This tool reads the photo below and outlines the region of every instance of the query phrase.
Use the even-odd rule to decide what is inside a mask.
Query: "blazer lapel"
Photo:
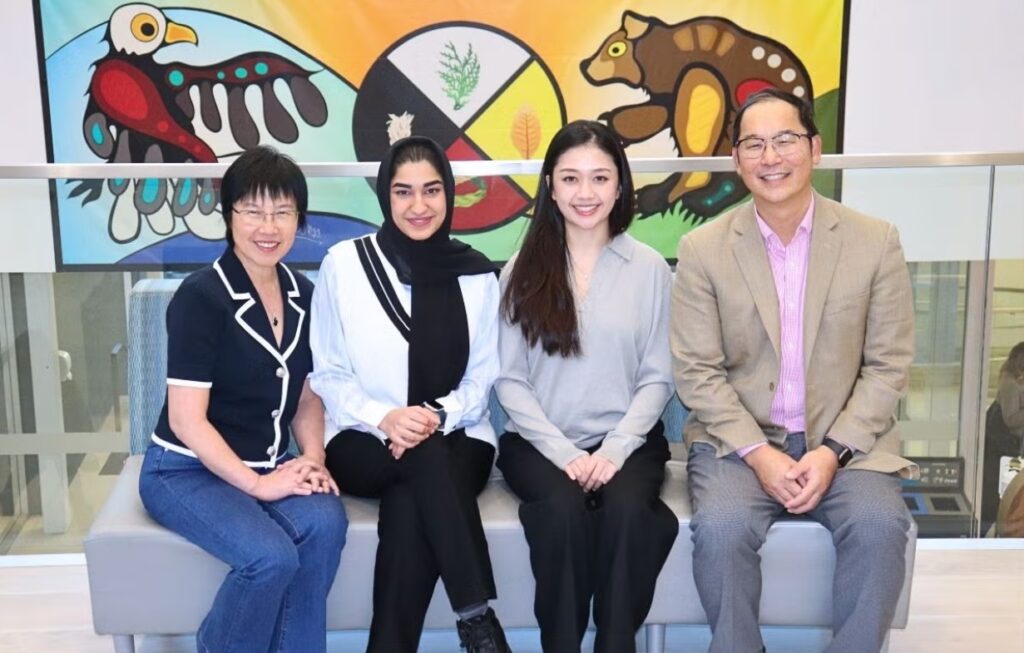
[[[232,299],[240,304],[234,315],[236,321],[243,330],[277,360],[283,364],[284,358],[275,344],[275,339],[265,312],[257,298],[257,294],[246,272],[230,248],[213,264]]]
[[[804,359],[805,371],[808,369],[821,321],[825,303],[829,293],[841,250],[841,239],[836,230],[839,220],[834,208],[823,198],[816,194],[804,302]]]
[[[774,283],[773,276],[763,239],[755,221],[753,203],[749,202],[742,210],[733,227],[738,236],[733,249],[738,265],[752,295],[760,318],[769,338],[777,357],[780,356],[781,327],[778,306],[778,297]]]
[[[282,338],[283,358],[288,359],[298,344],[307,312],[294,301],[301,295],[293,273],[285,264],[279,264],[278,270],[280,286],[285,292],[285,327]]]

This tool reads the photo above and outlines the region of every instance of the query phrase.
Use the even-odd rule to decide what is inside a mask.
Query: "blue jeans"
[[[334,580],[348,525],[342,502],[334,495],[291,496],[274,502],[262,502],[221,480],[196,459],[152,444],[146,453],[140,478],[140,495],[147,510],[158,523],[179,534],[232,567],[213,601],[212,607],[197,632],[197,646],[199,653],[314,653],[326,651],[326,598]]]

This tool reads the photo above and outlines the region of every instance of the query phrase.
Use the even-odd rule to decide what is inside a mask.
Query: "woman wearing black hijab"
[[[373,601],[374,613],[367,652],[415,653],[435,583],[440,575],[458,619],[457,628],[463,647],[472,653],[503,653],[509,651],[502,629],[487,602],[496,596],[490,561],[476,501],[490,474],[496,443],[487,408],[490,389],[498,373],[497,320],[500,295],[494,266],[486,257],[450,236],[454,202],[454,179],[444,151],[429,138],[411,137],[395,143],[380,166],[376,189],[385,220],[376,234],[342,242],[331,248],[323,263],[312,301],[311,344],[315,366],[310,385],[323,399],[327,413],[327,466],[344,493],[380,499],[379,534]]]

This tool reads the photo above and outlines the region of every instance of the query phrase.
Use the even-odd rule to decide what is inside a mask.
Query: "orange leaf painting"
[[[511,140],[523,159],[530,159],[539,147],[541,136],[541,123],[535,110],[528,105],[524,105],[514,116],[510,133]]]

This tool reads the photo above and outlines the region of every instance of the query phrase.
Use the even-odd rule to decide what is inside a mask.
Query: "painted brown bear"
[[[729,20],[716,17],[698,17],[673,25],[626,10],[623,15],[621,28],[609,35],[594,55],[580,63],[583,76],[594,85],[624,83],[651,95],[646,103],[615,108],[598,117],[609,124],[625,145],[643,141],[668,128],[680,156],[714,156],[731,154],[731,124],[736,110],[750,94],[767,87],[777,87],[812,101],[813,95],[809,74],[794,53],[781,43],[741,28]],[[665,211],[681,199],[686,209],[702,218],[714,215],[746,194],[746,189],[734,173],[691,172],[670,174],[663,182],[638,189],[637,209],[644,216]]]

